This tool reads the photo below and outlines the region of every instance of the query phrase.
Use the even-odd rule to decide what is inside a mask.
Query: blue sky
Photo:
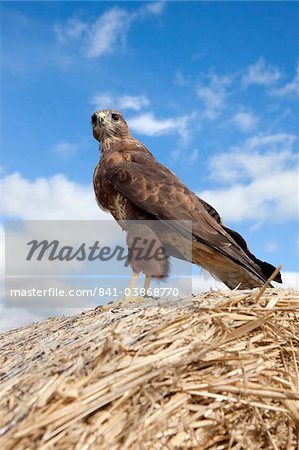
[[[135,137],[144,142],[160,161],[167,165],[193,190],[216,207],[228,225],[242,233],[256,255],[277,265],[282,262],[288,283],[294,287],[298,266],[298,160],[296,155],[298,125],[298,4],[293,2],[10,2],[1,2],[1,17],[2,76],[1,85],[1,136],[2,159],[1,182],[5,195],[3,213],[5,217],[44,219],[92,219],[104,216],[95,204],[91,183],[93,170],[98,158],[98,147],[91,134],[90,115],[94,110],[108,107],[121,109]]]

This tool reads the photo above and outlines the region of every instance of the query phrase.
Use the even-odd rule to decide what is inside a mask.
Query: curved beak
[[[97,125],[102,125],[105,121],[105,114],[102,112],[94,112],[91,118],[93,127],[95,127]]]

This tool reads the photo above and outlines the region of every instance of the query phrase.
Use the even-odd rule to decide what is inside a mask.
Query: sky
[[[261,259],[283,267],[285,286],[298,287],[298,258],[299,248],[298,225],[298,93],[299,89],[298,40],[298,2],[26,2],[20,2],[1,2],[1,164],[0,181],[4,198],[2,213],[3,219],[96,219],[105,217],[96,205],[92,185],[92,175],[99,156],[98,145],[91,135],[90,115],[97,109],[112,108],[122,112],[134,136],[143,142],[159,160],[173,170],[191,190],[216,207],[226,224],[243,235],[254,253]],[[206,279],[202,286],[210,287]]]

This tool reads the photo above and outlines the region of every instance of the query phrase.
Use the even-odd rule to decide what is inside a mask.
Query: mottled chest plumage
[[[128,200],[120,193],[114,188],[112,184],[109,180],[107,170],[104,163],[100,161],[96,167],[94,172],[93,181],[94,189],[96,198],[99,205],[103,210],[108,211],[113,215],[116,220],[124,220],[128,218],[130,207]]]

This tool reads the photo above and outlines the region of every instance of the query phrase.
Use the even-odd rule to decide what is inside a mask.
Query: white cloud
[[[240,222],[244,220],[251,220],[264,222],[269,220],[279,222],[292,219],[296,220],[298,215],[298,208],[296,187],[298,183],[297,174],[296,170],[289,170],[284,173],[266,177],[262,179],[255,180],[246,185],[238,184],[225,189],[203,191],[198,195],[202,198],[213,205],[218,211],[224,220],[232,222]]]
[[[282,97],[292,96],[297,94],[298,96],[299,90],[299,65],[298,63],[296,74],[293,80],[283,86],[273,89],[271,92],[272,95]]]
[[[245,88],[251,85],[261,85],[268,86],[273,84],[277,82],[281,77],[281,72],[277,67],[269,65],[263,58],[259,58],[256,62],[248,67],[242,79],[242,83]]]
[[[120,98],[120,104],[121,108],[128,109],[139,110],[144,107],[149,105],[149,100],[144,96],[128,96],[128,95]]]
[[[228,290],[228,287],[223,283],[213,278],[209,273],[202,269],[200,274],[192,277],[192,292],[195,293],[206,292],[210,290]],[[276,286],[275,287],[287,289],[294,289],[299,290],[299,272],[292,272],[282,271],[282,276],[283,284],[275,283],[272,284]]]
[[[22,219],[60,220],[99,219],[104,218],[109,219],[109,215],[101,211],[97,205],[94,196],[93,187],[90,185],[83,185],[70,181],[63,175],[55,175],[49,178],[39,178],[33,181],[28,180],[18,173],[13,173],[1,179],[0,184],[4,199],[2,209],[2,214],[6,216]]]
[[[283,284],[279,286],[281,286],[284,288],[294,289],[299,290],[299,273],[297,272],[286,272],[282,271],[282,274]]]
[[[248,139],[245,143],[243,147],[235,148],[228,152],[215,155],[210,162],[211,177],[218,182],[224,182],[230,184],[250,179],[255,179],[281,172],[296,167],[297,156],[289,147],[289,135],[287,135],[284,143],[279,150],[270,146],[271,139],[271,135]],[[260,152],[261,148],[268,141],[269,152],[264,153]],[[276,135],[273,135],[272,137],[275,142]]]
[[[126,109],[130,109],[138,111],[145,107],[149,105],[149,101],[147,97],[143,95],[135,96],[126,95],[122,96],[115,96],[109,93],[101,93],[95,95],[91,102],[91,103],[95,105],[101,109],[121,109],[119,110]]]
[[[183,75],[181,71],[177,71],[175,74],[174,79],[174,84],[181,87],[187,86],[189,83],[189,79],[184,75]]]
[[[170,157],[171,162],[174,163],[178,161],[179,160],[182,162],[186,162],[190,164],[195,164],[199,157],[199,152],[198,148],[194,148],[191,152],[187,151],[187,149],[177,147],[171,152]]]
[[[60,44],[68,44],[76,42],[76,51],[79,43],[84,50],[85,56],[89,58],[97,58],[117,51],[118,53],[125,48],[128,33],[133,23],[151,16],[158,16],[164,11],[165,2],[150,2],[131,12],[121,7],[113,7],[105,12],[94,21],[84,21],[76,19],[70,19],[63,24],[55,24],[54,29],[57,39]]]
[[[70,40],[75,40],[80,38],[86,30],[87,24],[79,20],[75,19],[69,19],[64,25],[58,24],[57,23],[54,25],[54,29],[58,42],[62,44],[66,43]]]
[[[183,149],[177,148],[173,150],[170,154],[170,159],[172,163],[173,161],[173,163],[178,161],[179,157],[181,156],[182,150]]]
[[[279,150],[279,148],[283,148],[285,150],[291,150],[295,141],[296,141],[296,136],[292,134],[284,133],[277,133],[275,134],[260,134],[248,139],[245,143],[245,148],[249,150],[264,147],[266,146],[268,150]]]
[[[242,111],[240,111],[233,116],[232,121],[241,131],[246,132],[251,131],[256,126],[258,119],[256,116],[251,113]]]
[[[239,222],[245,220],[253,220],[257,222],[263,222],[269,220],[279,222],[296,219],[299,211],[298,198],[298,159],[296,153],[290,150],[290,146],[294,141],[294,136],[285,134],[258,136],[246,141],[242,148],[236,148],[226,153],[218,154],[210,160],[211,178],[217,182],[221,182],[225,184],[224,188],[202,191],[199,196],[214,206],[222,216],[224,220]],[[261,151],[266,143],[276,147],[266,153]]]
[[[277,252],[279,247],[277,243],[278,242],[270,241],[265,243],[265,250],[269,252],[273,253]]]
[[[199,151],[196,147],[190,154],[188,154],[187,158],[186,156],[186,160],[191,164],[194,164],[197,160],[199,156]]]
[[[4,305],[0,303],[0,333],[16,328],[32,324],[34,322],[41,320],[41,315],[21,309],[15,308],[8,308],[4,306]]]
[[[59,155],[63,157],[66,157],[74,155],[77,152],[78,148],[78,144],[62,140],[63,141],[59,141],[53,148],[53,151]]]
[[[87,56],[92,58],[101,56],[105,54],[112,53],[116,48],[125,44],[126,36],[132,21],[132,16],[123,9],[115,7],[107,11],[92,24],[89,30],[87,40]]]
[[[159,15],[164,11],[165,5],[165,1],[161,1],[153,2],[155,1],[150,1],[145,4],[141,10],[141,11],[143,10],[145,14],[148,14]]]
[[[206,271],[202,268],[199,275],[194,275],[192,278],[192,293],[197,294],[195,293],[206,292],[212,290],[228,290],[228,288],[225,284],[220,281],[216,279]]]
[[[209,119],[213,120],[217,118],[222,112],[225,107],[227,94],[227,86],[231,83],[232,79],[229,77],[221,77],[213,74],[209,76],[209,80],[208,84],[203,84],[199,85],[196,91],[198,98],[203,102],[205,106],[204,115]]]
[[[148,112],[128,119],[128,124],[131,129],[136,132],[144,135],[151,136],[157,136],[167,134],[178,134],[183,140],[187,140],[189,136],[188,124],[190,117],[188,116],[184,116],[172,118],[161,119],[157,119],[152,112]]]

